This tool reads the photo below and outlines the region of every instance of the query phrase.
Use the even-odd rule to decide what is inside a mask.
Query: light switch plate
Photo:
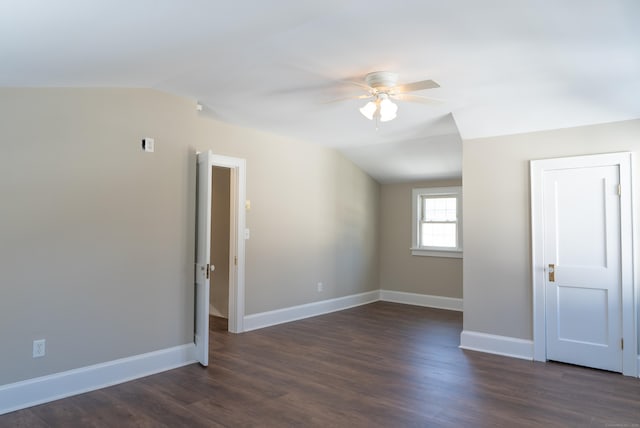
[[[154,152],[155,148],[155,142],[153,138],[149,138],[147,137],[142,139],[142,147],[143,151],[148,152]]]

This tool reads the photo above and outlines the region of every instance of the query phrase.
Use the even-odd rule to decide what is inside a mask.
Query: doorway
[[[232,170],[226,167],[212,166],[211,238],[210,263],[216,268],[211,272],[210,285],[210,315],[227,321],[217,320],[216,324],[228,331],[229,304],[230,289],[235,278],[235,252],[231,249],[235,247],[232,242],[234,237],[232,233],[233,216],[232,207],[232,194],[235,190],[231,185]]]
[[[212,309],[212,302],[220,308],[221,313],[226,308],[228,320],[228,331],[238,333],[243,331],[244,310],[245,232],[246,168],[246,161],[242,159],[216,155],[210,151],[197,154],[196,242],[195,315],[194,341],[196,348],[196,357],[203,366],[208,365],[208,356],[209,316]],[[227,277],[227,305],[220,297],[216,288],[211,293],[211,284],[217,268],[212,262],[213,239],[219,240],[213,229],[213,215],[216,210],[214,197],[215,178],[224,177],[228,174],[228,239],[223,239],[228,247],[228,260],[221,259],[219,266],[223,272],[221,276],[223,285]]]
[[[534,299],[534,359],[541,361],[552,360],[619,372],[633,376],[637,376],[635,318],[636,305],[634,298],[631,193],[631,154],[619,153],[531,161],[532,256]]]

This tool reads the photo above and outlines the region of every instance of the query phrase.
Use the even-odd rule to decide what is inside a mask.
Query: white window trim
[[[462,186],[452,186],[450,187],[426,188],[414,188],[412,191],[412,242],[410,250],[412,255],[417,256],[446,257],[451,258],[463,258],[462,215]],[[441,247],[423,247],[419,246],[419,229],[418,225],[419,219],[420,199],[422,195],[433,196],[455,196],[458,201],[457,207],[458,225],[458,247],[453,249],[445,249]]]

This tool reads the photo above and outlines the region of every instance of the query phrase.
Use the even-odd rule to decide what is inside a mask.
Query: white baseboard
[[[384,301],[458,311],[462,311],[462,299],[385,290],[373,291],[326,300],[250,315],[244,317],[244,331],[249,331],[333,312],[378,301]]]
[[[368,292],[315,302],[256,314],[249,315],[244,317],[244,331],[249,331],[297,320],[329,313],[374,302],[379,300],[379,290]]]
[[[461,341],[460,348],[470,350],[529,360],[533,360],[533,341],[510,337],[464,330],[461,334]]]
[[[380,300],[383,301],[399,303],[420,306],[457,311],[463,311],[463,299],[459,298],[455,298],[429,295],[388,290],[380,290]]]
[[[75,395],[110,386],[197,362],[195,356],[195,347],[192,343],[98,364],[5,385],[0,386],[0,415],[17,410]]]

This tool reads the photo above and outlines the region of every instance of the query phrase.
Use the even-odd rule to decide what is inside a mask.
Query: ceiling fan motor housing
[[[377,71],[367,74],[365,77],[365,81],[367,85],[375,89],[389,89],[394,87],[397,85],[398,77],[397,73],[382,71]]]

